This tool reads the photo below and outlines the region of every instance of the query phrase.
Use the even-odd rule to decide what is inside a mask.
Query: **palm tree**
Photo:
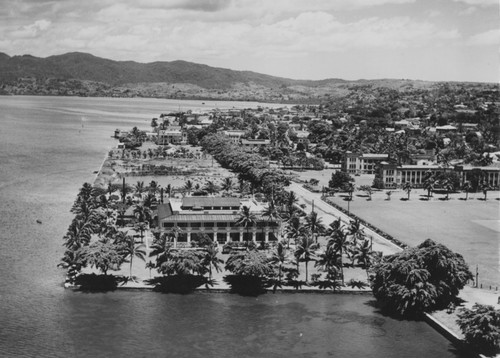
[[[470,182],[471,181],[468,181],[464,182],[462,189],[466,192],[466,194],[465,200],[467,201],[468,200],[468,196],[469,192],[472,188],[472,186]]]
[[[270,259],[270,263],[278,267],[278,281],[275,286],[276,287],[277,286],[281,287],[281,282],[282,270],[284,266],[288,261],[287,255],[287,251],[284,246],[282,242],[280,240],[272,252],[272,255]]]
[[[298,202],[298,198],[294,191],[290,191],[287,198],[286,203],[287,210],[288,212],[292,212],[295,204]]]
[[[319,267],[320,268],[327,273],[327,279],[331,280],[335,280],[338,276],[341,271],[341,266],[342,262],[341,258],[339,254],[332,245],[327,245],[324,252],[318,255],[318,258],[315,263],[315,267]]]
[[[306,274],[305,280],[307,283],[308,279],[308,263],[315,259],[315,251],[319,246],[310,238],[304,235],[301,239],[296,249],[294,254],[297,259],[297,261],[301,261],[305,262],[305,276]]]
[[[222,183],[221,189],[225,191],[227,192],[225,193],[229,193],[229,191],[231,191],[233,187],[233,179],[230,177],[225,177]]]
[[[267,217],[268,225],[270,221],[271,222],[275,222],[277,221],[279,225],[279,234],[281,234],[281,218],[279,214],[279,212],[274,203],[275,202],[271,200],[268,205],[267,207],[262,214],[263,217]]]
[[[152,180],[149,184],[148,188],[149,192],[153,194],[153,195],[157,193],[160,187],[156,181]]]
[[[427,196],[428,198],[430,201],[431,193],[434,189],[435,183],[435,179],[433,175],[431,173],[424,182],[423,185],[424,189],[427,190],[428,194]]]
[[[145,251],[145,245],[141,243],[136,245],[135,242],[134,238],[132,236],[128,236],[128,238],[123,247],[123,253],[126,260],[128,258],[130,266],[130,271],[129,278],[133,280],[132,272],[132,268],[133,258],[136,257],[142,260],[143,261],[145,261],[146,252]]]
[[[148,228],[148,224],[145,222],[138,222],[134,227],[135,230],[140,232],[141,242],[141,244],[144,240],[144,233],[147,229]]]
[[[348,233],[345,229],[341,222],[340,217],[339,219],[331,223],[327,233],[330,237],[327,246],[333,246],[334,250],[338,252],[340,257],[340,264],[342,279],[342,284],[344,284],[343,259],[343,255],[347,250],[351,244],[348,238]]]
[[[138,182],[134,185],[134,189],[136,196],[141,197],[142,197],[142,193],[145,192],[146,188],[144,186],[144,182],[142,181],[136,181]]]
[[[139,223],[140,222],[145,222],[149,224],[151,223],[152,217],[152,211],[147,207],[143,205],[138,204],[134,206],[134,208],[133,212]]]
[[[213,181],[209,180],[205,183],[205,184],[203,188],[208,194],[215,194],[219,192],[219,188]]]
[[[410,182],[407,182],[403,184],[403,189],[407,194],[407,199],[410,200],[410,195],[412,188],[412,186]]]
[[[256,216],[251,212],[249,207],[247,206],[243,206],[240,212],[239,217],[236,222],[236,225],[242,226],[246,228],[247,234],[247,243],[249,240],[249,227],[254,225],[256,222]]]
[[[488,200],[487,199],[487,193],[491,188],[487,181],[485,180],[483,180],[480,184],[479,186],[482,191],[484,195],[484,201]]]
[[[369,240],[364,240],[357,243],[353,248],[353,252],[352,259],[358,263],[361,267],[365,269],[368,278],[369,280],[369,275],[368,271],[371,264],[373,260],[372,250],[372,246]]]
[[[216,245],[214,244],[213,244],[206,247],[204,253],[203,264],[208,267],[209,276],[209,280],[212,280],[212,266],[218,272],[220,272],[221,268],[220,270],[219,264],[223,264],[224,262],[223,260],[218,257],[218,250]]]
[[[305,230],[306,230],[302,222],[300,217],[296,215],[294,215],[287,221],[287,225],[285,230],[287,239],[287,248],[289,248],[290,240],[292,238],[294,243],[298,243],[300,237],[304,236],[305,234]]]
[[[191,180],[187,180],[185,183],[184,188],[188,195],[188,197],[193,189],[193,182]]]
[[[306,223],[305,227],[309,230],[310,230],[312,237],[315,241],[317,244],[317,234],[322,232],[324,229],[324,227],[322,223],[322,218],[318,216],[317,212],[312,211],[309,215],[306,216]]]

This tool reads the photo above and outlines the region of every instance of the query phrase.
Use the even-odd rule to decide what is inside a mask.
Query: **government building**
[[[179,199],[171,198],[165,203],[158,206],[158,227],[162,233],[170,233],[177,232],[175,240],[175,247],[188,246],[195,236],[205,234],[213,240],[222,243],[249,240],[259,242],[277,241],[278,233],[278,222],[270,221],[268,217],[262,215],[266,208],[252,199],[244,199],[229,197],[192,197]],[[248,207],[255,218],[255,222],[245,226],[235,224],[241,216],[241,210],[244,206]]]

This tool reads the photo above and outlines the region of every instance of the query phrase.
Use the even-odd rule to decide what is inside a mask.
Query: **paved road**
[[[314,211],[318,212],[318,216],[321,217],[323,223],[327,226],[332,222],[336,220],[340,217],[343,222],[347,223],[352,220],[345,214],[321,200],[321,193],[313,193],[302,187],[302,185],[293,182],[287,189],[289,191],[294,191],[299,199],[299,204],[306,204],[306,212],[312,211],[312,206],[314,202]],[[369,228],[362,225],[362,227],[367,237],[373,239],[373,251],[381,251],[384,255],[393,254],[402,250],[398,246],[384,238]]]

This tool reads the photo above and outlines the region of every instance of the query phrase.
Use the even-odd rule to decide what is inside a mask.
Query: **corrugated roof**
[[[240,199],[231,197],[184,197],[182,203],[182,207],[227,207],[231,207],[240,206]]]
[[[168,222],[235,222],[240,217],[237,215],[229,214],[223,215],[225,214],[176,214],[168,217]]]
[[[172,209],[169,202],[165,204],[162,204],[158,205],[157,209],[158,211],[158,218],[160,219],[164,218],[173,214]]]

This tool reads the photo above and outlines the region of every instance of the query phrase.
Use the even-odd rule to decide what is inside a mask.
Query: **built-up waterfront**
[[[49,357],[58,356],[92,357],[97,356],[162,356],[166,353],[181,356],[299,356],[304,355],[322,357],[327,355],[384,357],[419,356],[453,357],[468,356],[458,352],[448,341],[422,322],[401,322],[381,315],[368,297],[308,295],[266,295],[253,299],[231,295],[165,295],[142,292],[121,292],[102,294],[81,294],[62,289],[65,272],[55,267],[63,252],[61,240],[73,215],[68,212],[82,183],[93,181],[93,171],[98,170],[103,156],[115,143],[108,135],[116,128],[148,125],[152,113],[159,113],[169,106],[176,109],[197,104],[154,100],[123,100],[40,97],[2,97],[2,130],[0,134],[0,156],[2,164],[0,194],[2,200],[1,213],[0,267],[3,276],[0,289],[2,314],[1,355]]]

